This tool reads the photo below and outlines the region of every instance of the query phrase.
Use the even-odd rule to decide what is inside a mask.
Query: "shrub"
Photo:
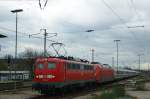
[[[140,82],[142,83],[137,83],[136,88],[136,90],[140,90],[144,91],[145,90],[145,86],[144,83]]]
[[[114,93],[106,91],[105,91],[100,95],[100,97],[96,99],[116,99]]]
[[[121,97],[125,96],[125,90],[123,86],[116,86],[118,87],[114,87],[112,90],[112,92],[115,96],[116,97]]]

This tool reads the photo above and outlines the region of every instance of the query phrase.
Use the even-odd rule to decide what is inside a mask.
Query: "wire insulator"
[[[39,5],[41,10],[44,10],[45,6],[46,7],[48,0],[39,0]]]

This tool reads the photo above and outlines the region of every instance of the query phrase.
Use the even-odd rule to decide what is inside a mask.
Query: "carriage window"
[[[70,63],[67,63],[67,68],[70,69],[71,69],[71,67]]]
[[[79,70],[80,70],[80,64],[74,64],[74,69]]]
[[[77,70],[81,69],[80,68],[80,64],[69,63],[68,65],[68,69]]]
[[[84,65],[82,65],[80,66],[81,70],[84,70]]]
[[[93,66],[88,65],[84,65],[84,70],[93,70]]]
[[[38,69],[43,69],[44,68],[43,64],[39,63],[41,64],[38,64]]]
[[[55,69],[56,68],[56,64],[54,63],[48,63],[48,69]]]
[[[80,70],[80,64],[77,64],[77,69]]]

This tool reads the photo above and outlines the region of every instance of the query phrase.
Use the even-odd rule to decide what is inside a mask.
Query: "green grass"
[[[133,98],[129,96],[128,97],[125,93],[125,89],[124,86],[118,86],[114,87],[110,90],[104,90],[101,94],[101,95],[93,97],[92,99],[135,99],[137,98]]]
[[[125,88],[122,86],[118,86],[113,88],[112,87],[112,92],[115,96],[116,97],[120,97],[125,96]]]
[[[140,91],[144,91],[145,89],[145,82],[138,82],[136,85],[135,89]]]

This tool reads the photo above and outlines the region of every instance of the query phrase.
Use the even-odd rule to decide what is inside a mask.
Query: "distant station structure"
[[[13,71],[0,71],[0,81],[14,80],[16,79],[17,80],[28,80],[29,78],[29,71],[15,71],[17,72]],[[16,74],[16,78],[15,76]]]

